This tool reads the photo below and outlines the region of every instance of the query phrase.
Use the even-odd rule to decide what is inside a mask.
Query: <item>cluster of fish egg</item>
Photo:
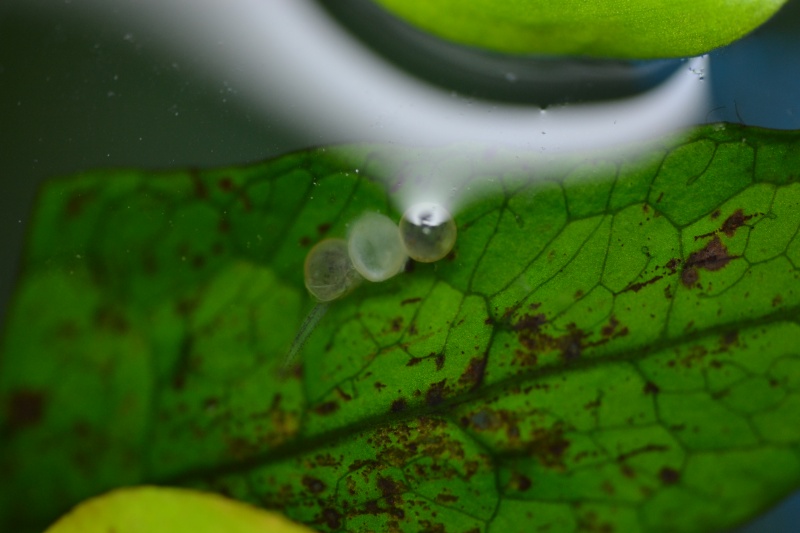
[[[435,203],[419,203],[406,210],[398,226],[387,216],[376,213],[365,213],[350,226],[347,239],[327,239],[314,246],[309,252],[305,261],[305,283],[309,292],[320,302],[328,302],[344,296],[363,279],[373,282],[384,281],[403,271],[409,258],[421,262],[433,262],[443,258],[452,250],[456,240],[457,230],[453,218],[443,206]]]

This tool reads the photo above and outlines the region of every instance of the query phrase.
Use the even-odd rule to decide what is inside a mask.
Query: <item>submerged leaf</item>
[[[454,0],[375,0],[388,10],[423,30],[458,43],[514,54],[540,54],[645,59],[700,55],[739,39],[765,22],[784,4],[786,0],[753,0],[741,1],[719,0],[641,0],[634,2],[599,0],[518,0],[511,2],[499,2],[492,0],[473,0],[469,2]]]
[[[296,331],[313,302],[303,286],[303,256],[318,239],[346,236],[346,224],[366,211],[381,211],[398,220],[384,189],[373,179],[382,174],[380,159],[366,148],[355,162],[325,149],[295,154],[245,168],[165,173],[126,171],[95,172],[48,183],[39,200],[20,283],[3,338],[0,372],[0,530],[39,529],[85,498],[122,485],[153,483],[205,488],[280,512],[323,531],[529,531],[538,529],[690,532],[722,529],[752,516],[800,485],[800,313],[800,135],[723,125],[699,128],[686,137],[652,145],[640,156],[592,156],[548,177],[521,160],[493,176],[483,197],[455,213],[459,237],[453,252],[437,263],[422,264],[383,283],[366,283],[334,303],[302,349],[301,370],[287,377],[281,367]],[[393,195],[417,184],[403,173],[390,179]]]

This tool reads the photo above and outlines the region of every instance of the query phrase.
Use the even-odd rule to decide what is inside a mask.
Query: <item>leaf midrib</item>
[[[662,339],[638,348],[591,358],[584,357],[566,364],[552,365],[517,374],[487,385],[479,385],[472,390],[460,395],[446,399],[435,407],[422,406],[412,407],[401,413],[376,414],[338,428],[307,437],[301,435],[270,450],[252,457],[214,467],[200,467],[188,469],[184,472],[162,478],[145,476],[145,480],[167,485],[183,485],[210,478],[227,476],[270,465],[295,457],[303,455],[320,448],[330,447],[356,434],[386,426],[426,417],[435,417],[449,419],[448,411],[469,402],[498,395],[508,388],[519,388],[522,384],[568,373],[591,369],[610,364],[629,363],[644,359],[653,354],[682,345],[688,344],[732,330],[739,332],[779,322],[797,323],[794,317],[800,316],[800,305],[779,309],[758,318],[751,318],[720,324],[670,339]],[[491,349],[496,333],[500,330],[510,330],[509,325],[498,325],[492,333],[487,352]]]

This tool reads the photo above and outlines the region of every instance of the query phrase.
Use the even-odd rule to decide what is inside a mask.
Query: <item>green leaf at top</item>
[[[466,175],[465,188],[487,181],[486,195],[455,213],[460,232],[454,253],[436,264],[421,265],[384,283],[366,284],[333,305],[303,349],[301,370],[287,377],[280,367],[296,331],[312,303],[303,286],[302,265],[308,248],[323,237],[346,235],[346,224],[366,210],[380,210],[398,219],[376,177],[386,178],[379,148],[362,150],[352,160],[325,149],[298,153],[250,167],[178,172],[100,171],[51,182],[42,191],[30,232],[24,270],[3,336],[0,370],[0,530],[39,530],[78,501],[116,486],[149,483],[205,488],[283,513],[323,531],[713,531],[746,520],[800,485],[800,176],[800,134],[721,125],[652,145],[640,156],[591,156],[549,176],[523,158],[491,175]],[[392,195],[417,186],[416,177],[401,169],[387,183]]]
[[[643,59],[696,56],[730,43],[755,29],[768,19],[784,4],[786,0],[637,0],[524,0],[506,1],[484,0],[375,0],[391,12],[423,30],[458,43],[514,54],[540,54]]]

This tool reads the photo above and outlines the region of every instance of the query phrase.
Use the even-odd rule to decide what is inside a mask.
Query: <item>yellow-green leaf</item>
[[[176,533],[180,532],[203,533],[312,533],[310,529],[291,522],[277,513],[267,511],[214,494],[185,489],[147,486],[119,489],[83,502],[47,529],[46,533]]]
[[[514,54],[536,54],[648,59],[699,55],[738,39],[764,23],[784,4],[786,0],[638,0],[522,0],[506,1],[484,0],[375,0],[387,9],[423,30],[458,43]]]

